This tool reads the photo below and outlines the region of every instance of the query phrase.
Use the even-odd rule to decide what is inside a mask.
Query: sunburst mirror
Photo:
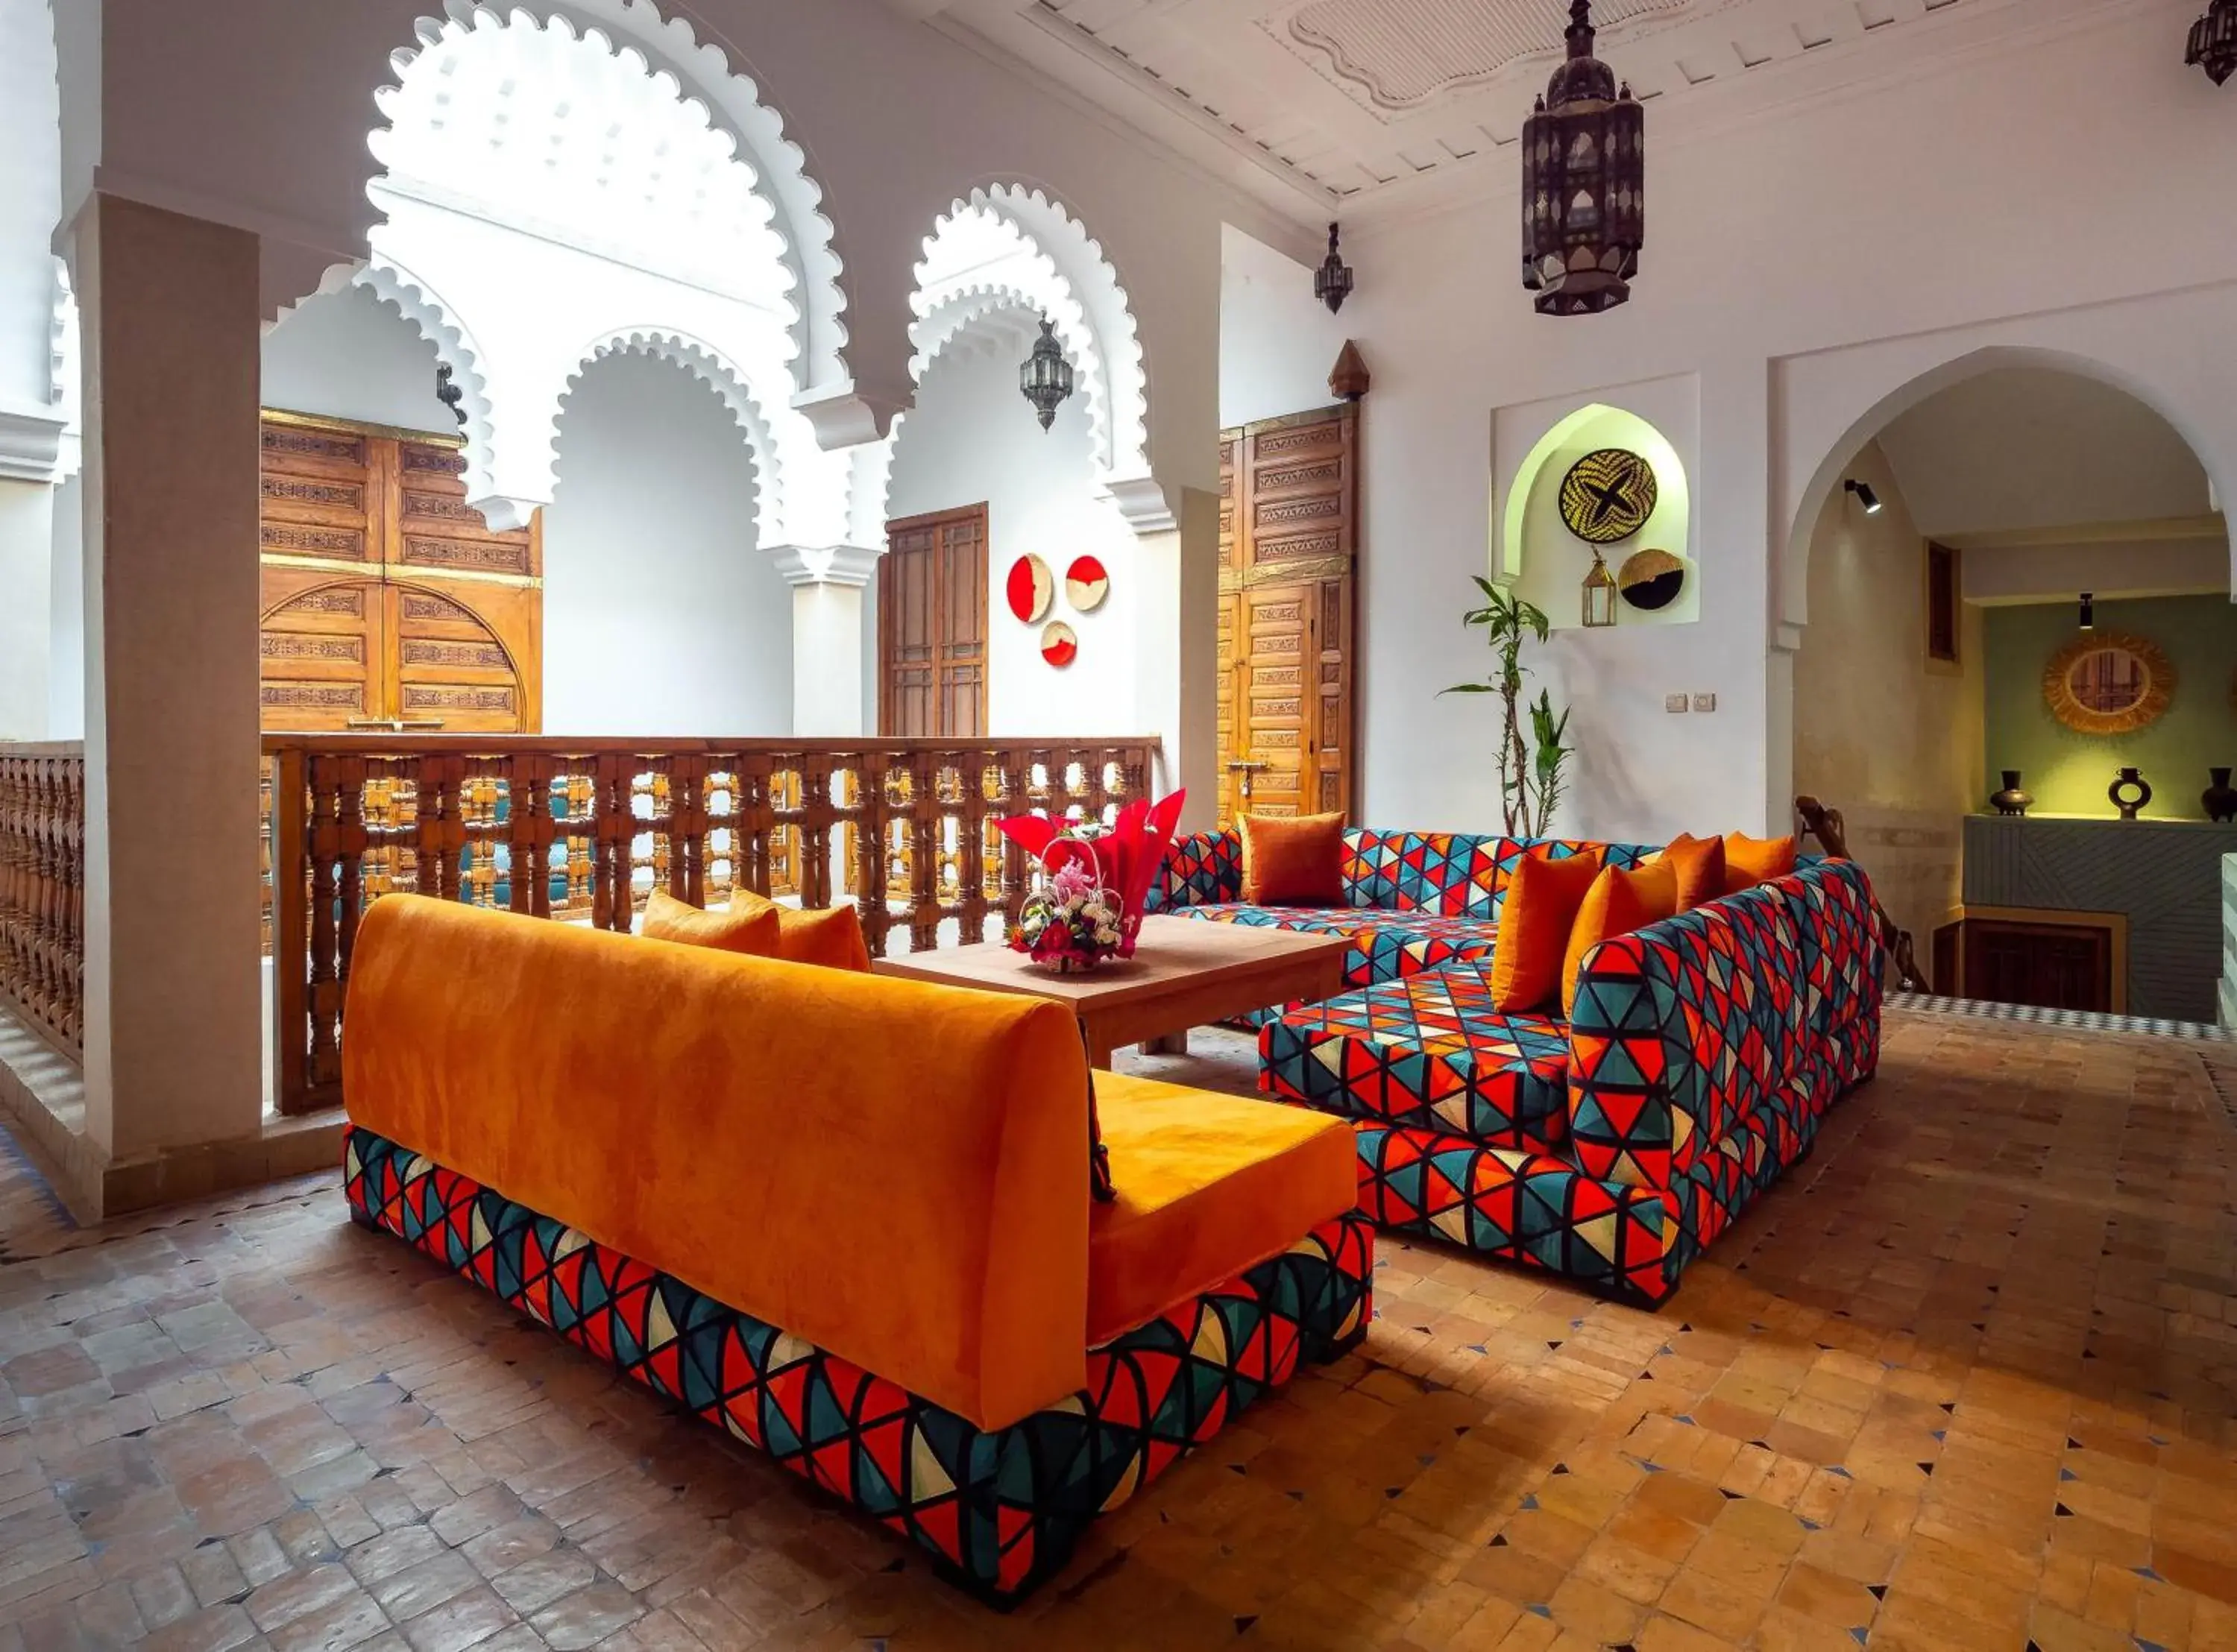
[[[2139,636],[2092,633],[2082,634],[2056,652],[2045,668],[2042,682],[2046,703],[2063,726],[2086,734],[2116,734],[2134,732],[2152,725],[2168,709],[2176,682],[2175,674],[2165,654],[2154,643]]]

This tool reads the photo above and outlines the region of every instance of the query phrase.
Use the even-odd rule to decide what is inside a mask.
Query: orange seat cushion
[[[1573,1011],[1578,978],[1587,955],[1602,942],[1673,916],[1679,909],[1679,872],[1675,863],[1665,858],[1633,871],[1606,867],[1594,882],[1576,917],[1567,947],[1561,978],[1562,1012],[1566,1019]]]
[[[794,965],[399,894],[372,902],[360,926],[347,991],[342,1089],[351,1120],[701,1291],[992,1430],[1066,1399],[1086,1379],[1089,1070],[1074,1016],[1049,1001]]]
[[[1686,912],[1726,894],[1726,863],[1724,839],[1714,838],[1700,839],[1686,833],[1673,840],[1655,860],[1666,860],[1675,870],[1677,884],[1677,911]]]
[[[1343,817],[1338,813],[1294,818],[1244,815],[1239,822],[1242,852],[1241,899],[1248,905],[1333,905],[1343,903]]]
[[[778,956],[781,926],[773,907],[768,912],[706,912],[656,888],[650,896],[644,912],[641,932],[645,938],[709,948],[749,956],[770,958]]]
[[[1734,832],[1722,839],[1726,865],[1725,893],[1736,893],[1757,885],[1793,873],[1798,861],[1797,839],[1792,836],[1773,839],[1756,839]]]
[[[729,908],[731,913],[774,913],[779,926],[775,955],[785,961],[868,972],[872,965],[857,909],[850,905],[817,910],[801,910],[782,905],[742,887],[733,893]]]
[[[1516,863],[1505,895],[1494,946],[1490,979],[1493,1008],[1503,1013],[1516,1014],[1537,1010],[1554,1002],[1561,991],[1565,957],[1577,915],[1600,871],[1603,858],[1598,850],[1559,860],[1530,852]]]
[[[1102,1344],[1291,1246],[1312,1228],[1354,1208],[1357,1181],[1353,1131],[1343,1121],[1313,1112],[1100,1071],[1096,1076],[1097,1103],[1118,1192],[1116,1201],[1092,1208],[1089,1229],[1088,1346]]]

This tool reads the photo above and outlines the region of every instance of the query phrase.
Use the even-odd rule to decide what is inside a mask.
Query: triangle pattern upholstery
[[[1882,1003],[1870,882],[1854,864],[1811,861],[1792,875],[1602,944],[1584,961],[1571,1023],[1491,1011],[1481,960],[1496,925],[1482,918],[1473,958],[1436,958],[1396,977],[1359,983],[1335,1000],[1260,1017],[1260,1088],[1272,1097],[1354,1119],[1360,1160],[1361,1210],[1381,1224],[1553,1270],[1633,1300],[1661,1301],[1693,1260],[1811,1145],[1826,1109],[1876,1071]],[[1452,838],[1438,851],[1495,905],[1527,846],[1506,843],[1504,867],[1481,865]],[[1202,916],[1307,926],[1343,922],[1343,916],[1222,908]]]
[[[1372,1227],[1356,1213],[1321,1226],[1290,1248],[1090,1353],[1083,1391],[1002,1430],[987,1431],[775,1326],[766,1324],[379,1135],[353,1127],[345,1139],[345,1188],[353,1221],[397,1236],[641,1384],[913,1540],[949,1579],[999,1604],[1019,1598],[1062,1566],[1089,1521],[1121,1504],[1309,1360],[1327,1361],[1359,1341],[1371,1316]]]
[[[1543,1016],[1503,1014],[1493,1008],[1487,969],[1480,964],[1457,964],[1285,1012],[1260,1029],[1260,1088],[1282,1099],[1351,1118],[1460,1134],[1483,1145],[1543,1150],[1567,1135],[1567,1030],[1564,1023]]]

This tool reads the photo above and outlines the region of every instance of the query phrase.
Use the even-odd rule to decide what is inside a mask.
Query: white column
[[[787,545],[766,548],[794,592],[794,733],[803,736],[848,737],[874,733],[875,707],[866,704],[863,593],[884,549],[847,545],[815,548]]]
[[[258,795],[259,242],[253,234],[97,194],[74,227],[89,365],[83,542],[86,694],[85,1072],[88,1135],[114,1162],[151,1157],[168,1149],[257,1135],[261,1122]]]
[[[1184,487],[1175,525],[1166,531],[1142,532],[1137,576],[1140,655],[1137,668],[1136,727],[1122,732],[1153,734],[1162,740],[1163,767],[1152,780],[1158,794],[1184,787],[1189,793],[1181,830],[1207,829],[1213,822],[1217,800],[1217,624],[1219,502],[1217,494]]]

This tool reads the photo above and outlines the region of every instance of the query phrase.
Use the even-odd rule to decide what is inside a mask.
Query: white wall
[[[792,721],[792,592],[756,544],[752,474],[742,435],[715,391],[683,368],[667,361],[631,354],[604,358],[586,370],[568,399],[559,428],[557,499],[544,512],[546,731],[569,734],[758,736],[789,734]]]
[[[0,412],[44,416],[52,410],[52,336],[56,295],[51,242],[61,207],[59,110],[56,47],[49,6],[42,0],[0,0]]]
[[[1983,809],[1983,651],[1981,609],[1962,604],[1957,667],[1927,660],[1924,538],[1889,457],[1875,443],[1856,457],[1848,474],[1874,488],[1884,508],[1870,516],[1844,491],[1826,503],[1816,527],[1809,569],[1813,609],[1838,621],[1810,627],[1795,657],[1795,788],[1844,812],[1851,846],[1897,924],[1913,933],[1921,959],[1930,957],[1930,938],[1962,899],[1963,816]]]
[[[0,478],[0,740],[44,740],[49,733],[51,510],[56,490],[49,484]]]
[[[1227,225],[1223,230],[1220,299],[1219,417],[1223,429],[1330,405],[1328,379],[1349,332],[1339,315],[1332,315],[1313,293],[1314,272],[1241,230]],[[1356,280],[1374,280],[1354,266]]]
[[[360,287],[347,286],[307,298],[267,333],[262,346],[262,399],[267,407],[427,431],[451,432],[457,429],[456,417],[436,396],[437,357],[433,347],[400,314]]]
[[[937,357],[920,385],[917,408],[903,419],[895,445],[889,498],[894,519],[985,502],[989,521],[989,734],[1011,735],[1162,733],[1137,727],[1137,667],[1145,651],[1139,635],[1140,544],[1113,504],[1095,497],[1086,412],[1078,394],[1059,406],[1053,425],[1045,433],[1018,388],[1018,367],[1026,348],[964,344]],[[1011,563],[1029,552],[1047,563],[1058,589],[1051,610],[1040,624],[1022,624],[1010,613],[1004,593]],[[1098,611],[1084,615],[1072,611],[1062,590],[1066,568],[1081,553],[1098,556],[1111,574],[1111,594]],[[1079,658],[1064,671],[1052,668],[1039,655],[1041,630],[1051,620],[1070,623],[1079,638]],[[866,706],[875,707],[876,603],[866,602],[866,657],[871,664]]]
[[[1484,431],[1494,410],[1686,374],[1699,382],[1700,463],[1694,467],[1702,622],[1563,641],[1548,675],[1587,744],[1570,827],[1619,838],[1785,822],[1792,765],[1790,648],[1808,608],[1797,555],[1845,462],[1897,409],[1881,405],[1909,381],[1989,346],[2093,356],[2190,438],[2226,500],[2237,490],[2237,214],[2199,211],[2227,193],[2230,101],[2180,61],[2178,7],[2108,8],[2082,26],[1875,84],[1867,94],[1783,106],[1774,117],[1657,147],[1651,109],[1649,238],[1632,304],[1600,318],[1541,318],[1519,283],[1513,193],[1356,239],[1360,286],[1343,313],[1376,373],[1363,475],[1364,815],[1389,826],[1480,826],[1498,814],[1481,708],[1435,690],[1483,669],[1481,646],[1453,621],[1470,574],[1484,572],[1491,491]],[[1714,716],[1666,716],[1662,696],[1679,685],[1719,696]]]
[[[52,503],[51,576],[49,586],[50,627],[49,666],[48,739],[82,740],[85,733],[86,674],[84,621],[86,592],[83,551],[83,503],[82,474],[73,475],[56,488]]]

